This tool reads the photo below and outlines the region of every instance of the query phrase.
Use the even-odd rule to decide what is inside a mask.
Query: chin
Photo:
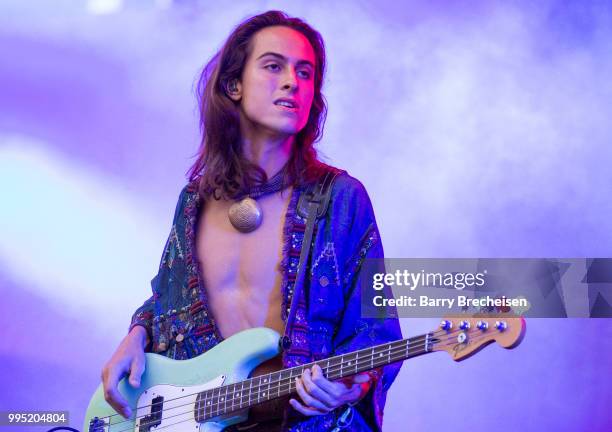
[[[275,122],[271,124],[266,125],[267,128],[271,130],[280,134],[294,135],[298,133],[302,130],[304,126],[300,126],[297,122],[288,122]]]

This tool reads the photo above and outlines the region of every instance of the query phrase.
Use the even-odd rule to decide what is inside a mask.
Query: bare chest
[[[210,310],[222,336],[226,338],[244,329],[260,326],[265,326],[283,332],[283,323],[280,316],[282,298],[281,289],[282,275],[280,265],[282,257],[283,231],[286,213],[292,191],[288,189],[283,193],[266,196],[258,200],[263,212],[263,220],[261,226],[251,233],[240,233],[229,223],[228,212],[232,202],[211,199],[205,203],[198,222],[196,238],[197,255],[200,263]]]

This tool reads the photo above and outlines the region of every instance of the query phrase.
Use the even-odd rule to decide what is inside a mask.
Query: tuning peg
[[[463,330],[468,330],[470,327],[470,323],[467,321],[461,321],[459,325],[459,328]]]
[[[481,321],[480,319],[477,323],[477,328],[481,330],[482,331],[486,331],[488,328],[488,323],[485,321]]]
[[[504,321],[496,321],[495,325],[496,329],[502,332],[507,329],[507,323]]]
[[[452,322],[449,320],[443,320],[440,324],[440,329],[447,331],[452,329]]]
[[[468,338],[467,334],[464,332],[460,332],[457,337],[457,342],[460,344],[462,344],[466,342]]]

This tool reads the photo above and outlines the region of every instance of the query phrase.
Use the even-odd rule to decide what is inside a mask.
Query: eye
[[[308,79],[311,77],[311,72],[307,70],[300,70],[302,71],[298,71],[298,73],[301,78]]]
[[[266,65],[265,68],[270,70],[273,71],[278,71],[280,70],[280,66],[279,65],[275,63],[273,63]]]

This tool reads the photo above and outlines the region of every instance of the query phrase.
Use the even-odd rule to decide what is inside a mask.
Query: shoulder
[[[327,215],[328,219],[328,223],[332,224],[336,230],[341,231],[347,230],[352,231],[364,231],[375,222],[375,216],[370,197],[363,183],[358,179],[351,175],[346,171],[331,167],[337,174],[331,192],[329,205]]]
[[[368,195],[366,190],[361,181],[349,174],[346,170],[322,163],[318,166],[318,176],[319,178],[328,173],[334,174],[336,175],[332,189],[332,198],[342,196],[347,197],[351,196],[354,197],[367,197]]]
[[[178,196],[173,219],[173,223],[176,224],[185,216],[189,214],[197,204],[199,200],[199,179],[190,181],[182,187]]]
[[[352,211],[360,207],[371,208],[371,201],[368,193],[363,183],[358,179],[354,177],[344,170],[335,169],[337,174],[331,192],[331,201],[349,207]]]
[[[332,194],[337,195],[344,195],[356,198],[362,198],[360,199],[368,198],[368,194],[365,187],[362,182],[345,171],[344,171],[338,175],[335,180],[332,191]]]

